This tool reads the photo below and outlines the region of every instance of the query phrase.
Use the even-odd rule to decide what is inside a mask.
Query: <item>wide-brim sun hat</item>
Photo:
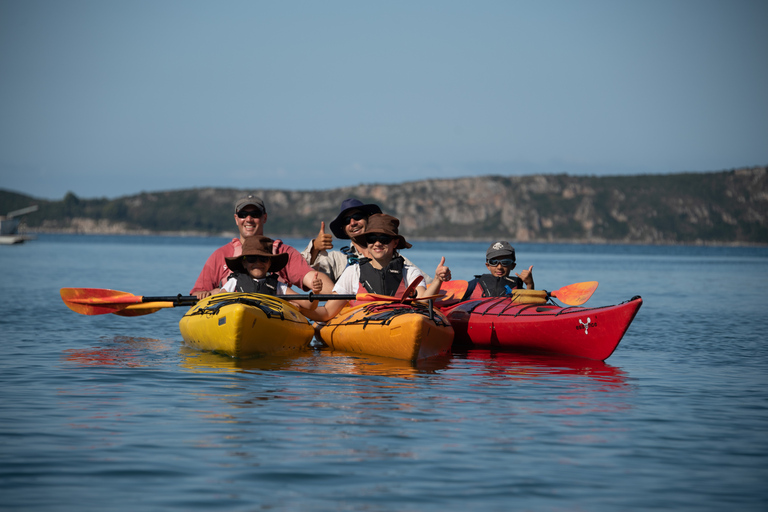
[[[381,208],[375,204],[364,204],[360,201],[354,198],[350,198],[343,201],[340,208],[340,212],[334,220],[330,224],[331,231],[336,238],[341,239],[350,239],[345,230],[346,225],[345,218],[351,210],[359,210],[369,216],[374,214],[378,214],[382,213]]]
[[[272,254],[273,240],[267,237],[262,236],[246,237],[242,247],[242,252],[241,256],[225,258],[228,268],[236,272],[244,273],[248,273],[243,264],[243,256],[252,255],[266,256],[270,258],[271,262],[268,272],[277,272],[283,269],[287,264],[290,256],[286,253]]]
[[[360,235],[353,238],[355,243],[363,247],[367,247],[366,235],[374,233],[388,235],[398,239],[398,244],[395,249],[406,249],[412,247],[398,231],[399,225],[399,220],[392,216],[385,214],[374,214],[368,217],[366,230]]]

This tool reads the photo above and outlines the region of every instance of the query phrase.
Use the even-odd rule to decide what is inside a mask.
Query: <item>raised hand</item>
[[[318,271],[317,273],[316,271],[312,282],[312,292],[316,294],[318,294],[322,291],[323,285],[323,281],[320,279]]]
[[[442,257],[440,262],[437,267],[435,273],[435,277],[426,289],[420,287],[416,289],[419,291],[419,296],[434,295],[438,293],[443,282],[451,280],[451,273],[449,268],[445,264],[445,257]]]
[[[334,235],[325,233],[325,222],[321,220],[321,226],[320,230],[318,234],[313,241],[313,247],[314,251],[319,252],[323,250],[329,250],[333,248],[332,240]]]
[[[531,265],[528,269],[516,274],[525,284],[527,289],[534,289],[534,283],[532,274],[532,270],[533,266]]]
[[[451,273],[449,268],[445,264],[445,257],[442,258],[436,269],[435,274],[435,279],[439,279],[441,281],[451,281]]]

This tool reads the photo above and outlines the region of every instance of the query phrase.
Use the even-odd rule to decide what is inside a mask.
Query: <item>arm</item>
[[[322,306],[318,306],[313,311],[305,308],[300,308],[300,312],[311,320],[323,322],[330,320],[334,317],[347,305],[348,301],[344,300],[329,300]]]
[[[219,248],[210,255],[196,281],[194,286],[190,292],[190,295],[194,295],[199,299],[205,298],[215,293],[220,293],[220,287],[227,279],[231,271],[226,266],[225,258],[234,256],[235,250],[235,240],[239,243],[239,239],[234,239],[233,241]]]
[[[314,245],[317,239],[313,239],[301,253],[301,255],[310,266],[313,269],[327,274],[331,280],[335,282],[339,277],[346,267],[348,263],[347,256],[339,251],[320,250],[315,257],[312,252]]]
[[[331,300],[326,302],[323,306],[318,306],[314,311],[300,310],[308,318],[312,320],[324,322],[334,318],[349,301],[343,300]],[[332,292],[334,294],[352,294],[356,293],[359,281],[359,265],[351,265],[343,272],[338,281],[334,286]],[[323,274],[320,274],[321,279]]]
[[[406,257],[401,255],[403,258],[404,262],[406,265],[410,265],[416,268],[417,268],[424,278],[424,281],[425,285],[429,285],[433,280],[433,278],[431,277],[418,267]]]

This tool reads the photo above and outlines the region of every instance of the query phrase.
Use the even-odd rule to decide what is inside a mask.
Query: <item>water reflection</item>
[[[469,350],[454,353],[454,364],[466,366],[472,370],[472,374],[483,378],[473,385],[480,388],[497,387],[507,387],[511,384],[522,390],[539,390],[544,393],[554,394],[557,400],[541,402],[537,393],[517,397],[525,402],[529,399],[536,407],[522,406],[527,414],[573,415],[600,412],[616,412],[630,408],[627,396],[633,391],[626,372],[601,361],[573,357],[511,353],[488,350]]]
[[[311,373],[360,375],[407,378],[436,373],[447,368],[451,360],[450,355],[416,362],[411,362],[388,358],[321,350],[315,350],[287,356],[269,356],[240,359],[214,353],[200,351],[182,346],[179,353],[181,357],[180,366],[187,370],[198,373],[222,373],[264,371],[295,371]]]
[[[65,362],[85,366],[103,366],[127,368],[134,368],[158,365],[157,356],[166,352],[172,345],[166,340],[137,337],[115,336],[117,337],[101,337],[99,346],[81,349],[68,349],[63,351],[62,358]]]
[[[495,379],[526,379],[539,376],[573,374],[586,376],[593,380],[605,383],[610,386],[626,386],[627,377],[626,372],[603,362],[584,358],[550,355],[524,354],[490,350],[473,349],[465,351],[458,351],[453,354],[456,359],[470,361],[473,367],[479,369],[479,374]]]

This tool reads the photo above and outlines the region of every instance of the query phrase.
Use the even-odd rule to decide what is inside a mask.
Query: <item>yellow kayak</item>
[[[285,301],[268,295],[241,293],[226,293],[211,296],[198,302],[181,319],[179,325],[182,336],[187,345],[197,349],[211,351],[235,357],[247,357],[261,355],[282,355],[295,353],[307,349],[314,335],[314,329],[308,320],[295,308]]]
[[[319,329],[318,338],[332,350],[415,361],[449,353],[453,340],[453,330],[445,316],[437,310],[430,312],[428,307],[419,303],[409,304],[386,302],[369,302],[350,307],[346,307],[330,321]]]

